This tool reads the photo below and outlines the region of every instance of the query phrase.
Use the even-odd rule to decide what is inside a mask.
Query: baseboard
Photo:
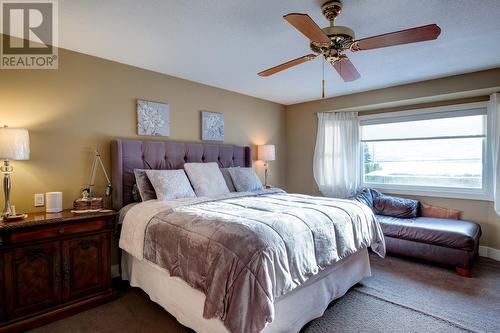
[[[112,278],[116,278],[120,276],[119,266],[117,263],[116,265],[112,265],[111,268],[111,276]]]
[[[500,250],[494,248],[483,246],[479,246],[479,255],[483,257],[485,257],[498,261],[500,261]]]

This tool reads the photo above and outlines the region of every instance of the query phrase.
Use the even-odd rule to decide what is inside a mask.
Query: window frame
[[[431,119],[455,117],[477,114],[486,114],[486,122],[485,126],[486,134],[483,144],[483,169],[482,188],[480,189],[432,186],[386,184],[364,183],[364,167],[363,142],[360,135],[359,149],[360,159],[360,183],[362,187],[370,187],[386,193],[409,195],[437,197],[493,201],[491,185],[492,174],[491,145],[491,119],[492,119],[487,101],[483,102],[478,102],[409,110],[368,115],[360,115],[360,133],[361,135],[363,125],[390,123],[408,121]]]

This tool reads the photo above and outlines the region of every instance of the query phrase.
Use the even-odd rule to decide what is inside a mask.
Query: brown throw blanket
[[[274,300],[304,283],[309,278],[328,266],[363,248],[370,247],[381,256],[385,255],[384,239],[380,227],[370,209],[366,205],[353,201],[274,192],[241,195],[178,205],[154,216],[146,227],[144,242],[144,258],[168,270],[172,276],[180,277],[191,286],[203,292],[206,296],[204,318],[220,318],[232,333],[260,332],[274,318]]]

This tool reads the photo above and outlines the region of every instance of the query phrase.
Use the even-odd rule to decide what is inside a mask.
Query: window
[[[488,182],[487,115],[486,106],[481,103],[474,103],[472,109],[470,104],[443,108],[437,108],[368,116],[361,117],[361,145],[362,181],[365,186],[389,190],[395,193],[415,194],[454,197],[463,197],[479,199],[488,199]]]

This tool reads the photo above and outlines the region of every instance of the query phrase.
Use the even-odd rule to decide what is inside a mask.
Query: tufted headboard
[[[252,163],[250,147],[214,144],[178,143],[178,142],[126,140],[118,140],[112,141],[111,150],[112,164],[113,208],[117,210],[129,203],[133,202],[132,195],[132,188],[135,182],[135,178],[133,170],[137,168],[146,169],[182,169],[185,162],[217,162],[220,167],[231,167],[236,166],[247,167],[251,167]]]

